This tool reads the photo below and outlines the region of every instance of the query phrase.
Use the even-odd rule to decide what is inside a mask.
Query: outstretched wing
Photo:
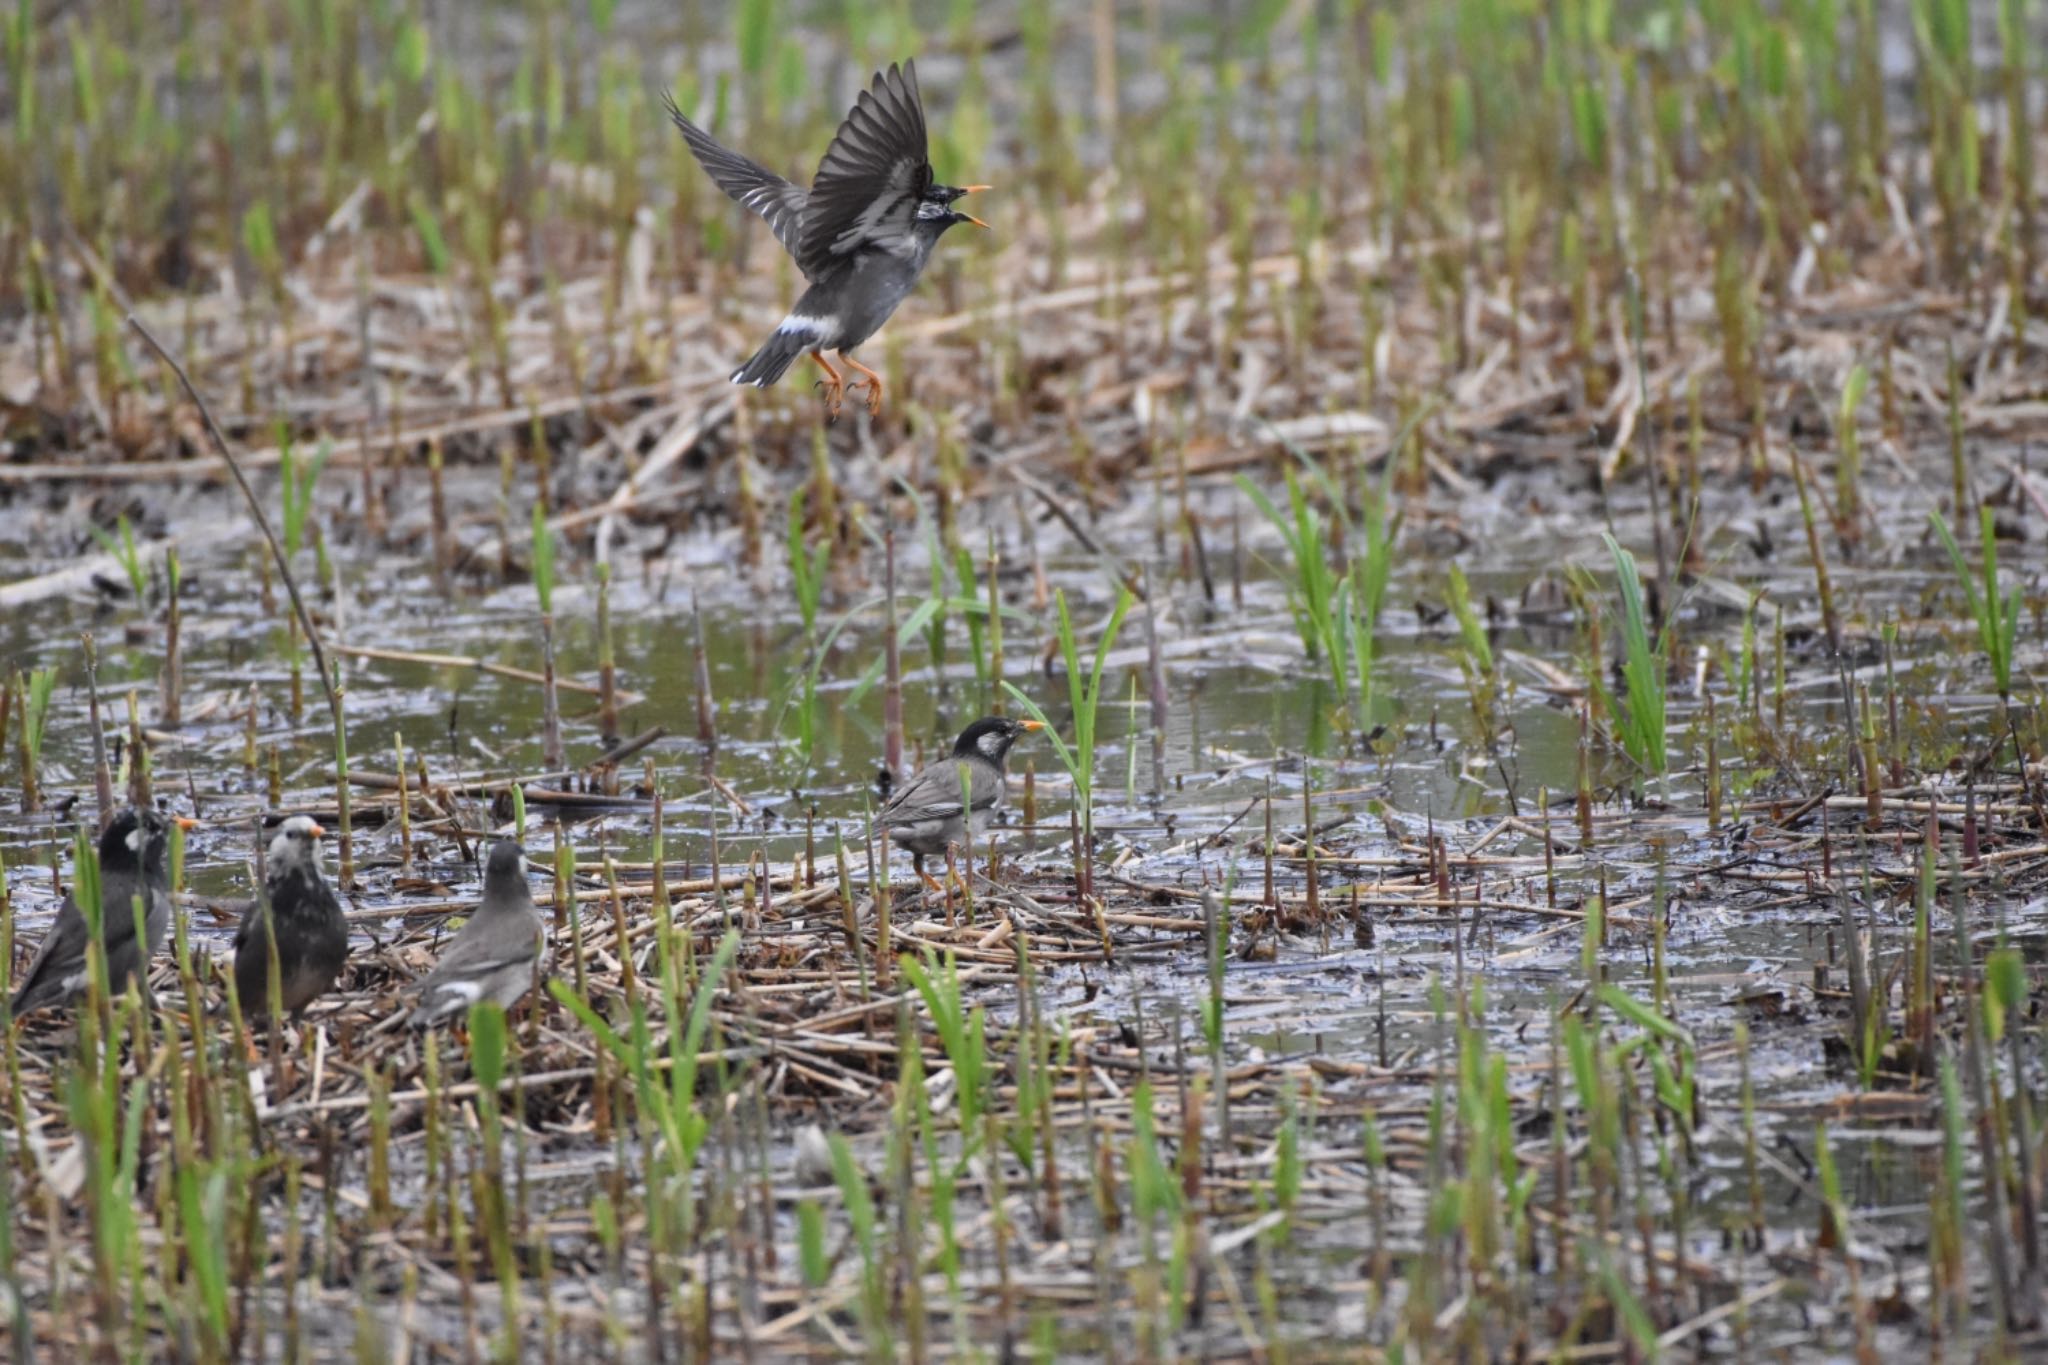
[[[813,279],[827,272],[836,261],[864,246],[893,247],[898,240],[908,242],[919,201],[932,180],[926,128],[913,63],[907,62],[877,75],[870,88],[862,92],[820,162],[804,215],[801,247],[795,253],[799,264]]]
[[[663,99],[669,115],[681,131],[694,156],[718,186],[731,197],[763,218],[785,248],[797,256],[804,231],[807,192],[747,157],[722,146],[683,114],[670,94],[665,92]]]

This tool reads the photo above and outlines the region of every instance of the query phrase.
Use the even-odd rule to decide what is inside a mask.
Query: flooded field
[[[730,20],[542,4],[481,18],[342,4],[328,18],[251,6],[247,89],[151,72],[149,49],[210,53],[230,30],[135,10],[10,39],[15,201],[42,207],[0,228],[0,708],[2,917],[20,983],[104,821],[130,802],[173,813],[174,927],[149,982],[8,1022],[0,1323],[18,1357],[197,1359],[1211,1358],[1216,1359],[2023,1358],[2043,1349],[2042,932],[2048,905],[2048,723],[2042,705],[2048,379],[2033,184],[2040,17],[2022,6],[1706,16],[1685,5],[1547,19],[1477,1],[1447,8],[1097,6],[996,20],[965,7],[828,21],[748,3]],[[915,50],[940,176],[1001,182],[862,356],[889,380],[884,410],[827,417],[806,376],[760,392],[726,385],[800,283],[768,232],[717,195],[660,113],[659,91],[776,167],[806,173],[867,72]],[[351,946],[335,988],[274,1030],[230,987],[237,927],[287,816],[313,818]],[[522,843],[548,942],[524,1001],[430,1033],[406,1026],[410,992],[476,910],[496,837]],[[994,821],[914,870],[874,823],[893,792],[988,714],[1027,717]],[[97,179],[49,150],[65,118]],[[337,56],[326,21],[378,55]]]

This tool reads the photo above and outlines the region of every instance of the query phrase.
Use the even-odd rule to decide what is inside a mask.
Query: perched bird
[[[532,900],[524,852],[516,841],[504,839],[493,845],[486,864],[483,898],[419,988],[420,1002],[410,1017],[414,1027],[425,1027],[466,1014],[471,1005],[488,999],[509,1010],[528,990],[542,945],[543,921]]]
[[[98,854],[102,932],[109,989],[118,993],[131,978],[142,978],[149,959],[162,944],[171,916],[167,851],[171,819],[146,806],[121,809],[98,839]],[[69,1004],[85,993],[88,983],[88,924],[73,892],[64,901],[13,996],[11,1011],[17,1017],[39,1009]],[[138,895],[143,898],[145,942],[137,944],[134,903]],[[187,829],[195,822],[178,817],[174,822]]]
[[[925,766],[897,791],[874,819],[874,826],[912,854],[915,872],[932,890],[941,890],[938,881],[924,872],[923,861],[926,856],[943,856],[947,846],[963,842],[971,819],[974,832],[979,834],[1005,798],[1007,752],[1021,734],[1043,728],[1041,721],[985,717],[969,725],[958,737],[949,756]],[[966,792],[966,809],[962,803],[963,775]]]
[[[234,974],[237,994],[245,1017],[266,1017],[270,1009],[270,963],[274,936],[281,1008],[295,1016],[334,985],[349,955],[348,928],[342,908],[320,872],[317,841],[326,831],[310,817],[300,815],[285,819],[269,846],[263,892],[245,913],[235,936]]]
[[[764,218],[811,285],[765,344],[729,379],[758,387],[775,383],[798,356],[807,351],[824,372],[827,412],[836,416],[846,382],[822,354],[829,348],[865,379],[870,415],[880,413],[883,378],[848,354],[886,321],[919,278],[940,236],[955,223],[988,224],[951,208],[960,197],[989,186],[952,187],[936,183],[928,157],[926,127],[913,62],[876,75],[870,88],[862,92],[825,152],[808,193],[750,159],[722,146],[690,121],[668,96],[667,109],[705,171],[727,194]]]

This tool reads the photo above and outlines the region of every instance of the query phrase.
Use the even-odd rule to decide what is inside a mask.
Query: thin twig
[[[167,350],[133,311],[128,313],[127,322],[175,374],[185,392],[195,406],[212,441],[240,489],[261,532],[265,538],[315,660],[334,723],[338,727],[344,723],[341,703],[320,637],[304,603],[285,554],[252,487],[208,407],[181,364]]]

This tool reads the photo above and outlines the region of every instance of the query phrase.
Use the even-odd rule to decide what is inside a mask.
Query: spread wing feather
[[[803,239],[808,198],[804,190],[745,156],[724,147],[686,117],[675,103],[672,95],[663,94],[667,111],[682,133],[694,156],[719,187],[735,200],[764,219],[783,246],[802,261],[800,247]]]
[[[887,246],[911,233],[918,203],[932,179],[925,122],[913,62],[877,75],[869,89],[863,90],[821,160],[803,217],[800,247],[793,253],[808,277],[817,278],[842,258],[865,245]]]

